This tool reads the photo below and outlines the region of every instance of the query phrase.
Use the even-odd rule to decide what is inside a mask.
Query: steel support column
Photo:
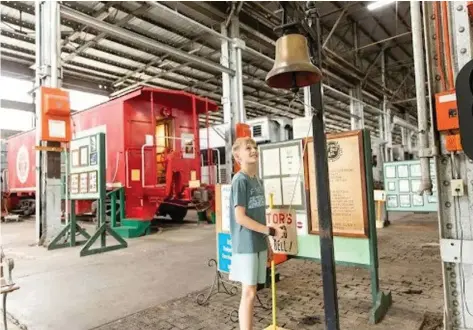
[[[243,40],[239,39],[240,35],[240,25],[238,16],[231,16],[228,31],[226,29],[225,25],[222,25],[222,32],[225,31],[225,37],[228,33],[232,41],[231,43],[226,39],[222,39],[222,57],[223,65],[228,65],[234,75],[223,75],[223,87],[225,91],[225,97],[226,107],[224,107],[224,122],[229,125],[226,135],[226,152],[227,182],[231,182],[231,173],[233,172],[231,147],[235,139],[235,125],[240,122],[242,123],[246,122],[246,117],[245,104],[243,96],[243,76],[242,72],[243,68],[242,56],[242,52],[245,48],[245,44]]]
[[[313,113],[312,111],[311,96],[311,92],[310,87],[305,87],[304,89],[303,87],[304,97],[304,117],[311,117]]]
[[[232,115],[234,115],[236,119],[235,123],[239,122],[244,123],[246,120],[246,115],[243,96],[243,88],[242,73],[243,69],[242,52],[245,48],[245,42],[240,37],[240,24],[238,16],[232,16],[230,20],[229,31],[233,42],[230,45],[230,65],[234,74],[231,78],[231,93]]]
[[[356,87],[350,90],[350,103],[351,123],[351,130],[355,130],[364,128],[364,111],[362,102],[357,100],[362,100],[361,84],[358,84]]]
[[[390,151],[392,143],[392,135],[390,123],[390,113],[388,116],[388,98],[386,94],[386,60],[385,51],[383,51],[381,55],[381,64],[382,76],[383,98],[382,107],[384,139],[387,143],[383,149],[384,155],[384,161],[389,162],[387,161],[392,161]]]
[[[222,74],[222,100],[221,100],[223,111],[223,120],[226,127],[225,131],[225,169],[226,167],[224,182],[229,183],[231,182],[232,166],[232,146],[235,134],[235,116],[232,115],[232,108],[231,77],[228,73],[224,72]],[[230,51],[231,43],[226,39],[221,40],[221,57],[220,62],[222,66],[230,68]],[[221,31],[222,35],[227,36],[227,29],[224,22],[221,25]]]
[[[60,49],[60,18],[59,3],[52,1],[37,1],[36,6],[36,64],[35,94],[36,114],[36,146],[45,145],[41,140],[41,126],[42,116],[40,86],[61,87]],[[36,151],[36,230],[35,241],[39,244],[47,245],[59,232],[61,228],[61,154],[56,152]],[[58,147],[59,143],[48,142],[46,146]]]
[[[436,163],[439,213],[440,248],[442,261],[443,283],[445,298],[445,307],[444,330],[473,329],[473,261],[469,256],[473,240],[473,221],[471,217],[471,211],[473,207],[473,160],[469,159],[463,152],[450,153],[445,146],[445,135],[441,134],[440,155],[436,158]],[[467,1],[453,1],[445,3],[448,7],[447,14],[451,33],[450,40],[452,53],[444,56],[453,56],[452,66],[453,76],[456,77],[459,71],[466,63],[472,59],[473,52],[472,41],[472,33],[467,6]],[[454,179],[462,181],[465,193],[461,196],[453,196],[454,190],[452,184]],[[434,47],[430,47],[432,54],[435,50],[434,28],[430,27],[428,35],[428,41]],[[435,93],[444,91],[440,83],[432,79],[436,86],[431,90]],[[432,17],[431,5],[427,4],[427,17]],[[432,60],[432,76],[439,74]],[[443,54],[436,54],[437,59],[444,65]]]
[[[411,0],[410,5],[411,11],[412,33],[413,50],[415,77],[417,103],[418,123],[419,155],[421,167],[421,185],[419,189],[419,193],[425,192],[430,195],[432,194],[432,182],[430,174],[430,164],[431,150],[429,149],[428,132],[428,115],[426,99],[426,95],[425,60],[423,48],[422,20],[420,7],[421,5],[420,1]]]
[[[311,92],[311,103],[315,110],[315,114],[312,118],[312,124],[314,155],[315,160],[314,163],[317,183],[316,187],[318,210],[320,241],[321,262],[323,283],[324,307],[325,313],[325,328],[331,330],[339,330],[339,318],[336,273],[334,254],[333,233],[329,178],[324,117],[323,87],[321,82],[318,83],[310,86]],[[322,66],[322,53],[320,20],[316,17],[315,24],[316,40],[311,39],[310,43],[315,52],[316,64],[320,69]]]

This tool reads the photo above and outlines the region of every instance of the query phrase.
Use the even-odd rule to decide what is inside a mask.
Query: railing
[[[108,192],[107,191],[106,197],[111,196],[111,224],[112,228],[116,227],[117,221],[117,212],[116,208],[117,196],[120,202],[119,204],[120,218],[121,220],[125,219],[125,206],[124,193],[124,189],[125,188],[121,187]],[[100,207],[98,203],[98,206],[97,211],[99,207]]]

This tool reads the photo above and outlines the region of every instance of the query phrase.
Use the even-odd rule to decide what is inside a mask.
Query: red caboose
[[[185,92],[143,87],[107,102],[72,115],[72,133],[74,138],[92,133],[101,132],[106,133],[106,178],[108,190],[117,187],[124,187],[126,206],[125,210],[126,218],[139,221],[150,221],[155,213],[168,214],[175,220],[182,220],[187,213],[188,204],[201,202],[197,199],[207,195],[201,193],[200,183],[201,169],[199,126],[199,115],[219,109],[216,103]],[[8,165],[9,189],[13,192],[34,192],[35,183],[34,130],[10,138],[8,142]],[[78,213],[85,211],[82,201],[78,207]]]

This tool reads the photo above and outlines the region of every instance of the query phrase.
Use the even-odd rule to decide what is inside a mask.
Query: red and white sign
[[[30,168],[30,164],[29,155],[28,151],[24,145],[22,145],[19,149],[17,154],[16,161],[16,169],[17,177],[20,183],[24,184],[27,180],[29,175]]]
[[[283,230],[283,234],[280,239],[276,239],[272,237],[269,237],[271,246],[274,253],[278,254],[297,255],[298,251],[297,244],[297,229],[296,212],[293,210],[289,211],[288,209],[269,209],[266,215],[266,221],[268,226],[278,227]]]

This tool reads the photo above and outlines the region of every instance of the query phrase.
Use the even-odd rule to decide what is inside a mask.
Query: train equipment
[[[202,128],[200,132],[201,142],[202,181],[205,183],[216,182],[225,184],[226,174],[228,170],[226,166],[225,151],[225,136],[228,124],[215,125],[209,128],[209,138],[207,144],[207,139],[201,138],[206,136],[207,132],[207,128]],[[271,118],[265,116],[249,119],[244,123],[250,126],[251,133],[252,137],[258,145],[266,143],[284,141],[293,139],[293,132],[291,120],[286,118],[271,117]],[[210,175],[208,161],[209,150],[209,146],[212,153],[210,171]]]
[[[107,191],[123,187],[125,194],[125,216],[127,220],[150,221],[156,215],[168,215],[174,220],[183,220],[187,213],[188,207],[210,203],[213,187],[201,184],[201,172],[199,136],[199,115],[217,111],[218,107],[216,103],[186,92],[146,87],[142,87],[91,108],[74,113],[71,117],[71,128],[74,139],[85,135],[102,132],[106,134],[106,175]],[[35,131],[31,130],[14,136],[8,139],[8,190],[11,196],[20,196],[22,200],[34,201],[35,185]],[[76,213],[81,214],[91,212],[93,201],[76,201]]]

